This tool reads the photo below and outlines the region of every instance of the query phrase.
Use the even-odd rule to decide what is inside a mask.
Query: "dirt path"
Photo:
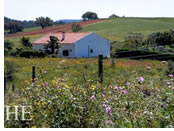
[[[59,31],[63,31],[67,32],[71,31],[72,24],[64,24],[66,25],[62,25],[54,27],[48,27],[44,29],[37,30],[29,32],[22,32],[18,33],[10,34],[5,35],[5,37],[14,37],[23,36],[27,36],[41,34],[55,33]],[[89,21],[79,22],[75,24],[79,24],[83,27],[87,26],[87,25],[96,23],[105,21],[107,20],[91,20]]]

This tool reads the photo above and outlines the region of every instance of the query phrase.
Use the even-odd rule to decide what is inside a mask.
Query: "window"
[[[93,49],[92,50],[91,48],[90,53],[93,53]]]
[[[63,50],[63,56],[69,56],[69,50]]]

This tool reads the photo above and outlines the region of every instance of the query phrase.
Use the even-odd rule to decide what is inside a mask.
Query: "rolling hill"
[[[124,39],[124,37],[128,36],[129,33],[141,33],[146,36],[147,35],[153,32],[164,31],[171,30],[169,29],[174,29],[174,18],[115,18],[117,19],[113,19],[99,23],[95,24],[92,24],[85,27],[83,29],[81,32],[93,32],[102,36],[112,41],[119,40],[121,40],[120,41]]]

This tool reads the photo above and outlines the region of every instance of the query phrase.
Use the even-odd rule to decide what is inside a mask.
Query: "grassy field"
[[[163,31],[167,31],[171,29],[174,29],[174,18],[118,18],[110,20],[101,23],[90,25],[86,26],[88,27],[83,28],[82,32],[94,32],[112,41],[118,40],[121,41],[130,33],[141,33],[146,36],[147,35],[153,32]]]
[[[97,59],[70,59],[50,58],[36,59],[14,58],[6,57],[4,62],[12,62],[15,71],[13,75],[15,79],[11,82],[8,82],[8,89],[5,98],[5,104],[13,106],[16,105],[32,105],[32,114],[28,117],[32,118],[32,122],[24,123],[27,125],[21,125],[20,121],[11,121],[5,122],[5,127],[174,127],[174,107],[173,103],[174,99],[173,95],[174,79],[166,74],[167,63],[164,64],[159,61],[139,61],[124,59],[115,60],[115,64],[109,59],[104,61],[104,80],[102,85],[98,83],[98,70]],[[31,71],[32,65],[36,65],[36,76],[35,83],[33,86],[31,76],[32,76]],[[15,84],[15,91],[12,92],[11,84]]]
[[[22,37],[7,37],[9,38],[5,38],[5,40],[8,40],[13,42],[14,44],[14,48],[18,48],[23,47],[23,46],[20,41]],[[27,37],[29,37],[31,42],[32,42],[38,39],[44,35],[42,34],[38,35],[32,35]]]

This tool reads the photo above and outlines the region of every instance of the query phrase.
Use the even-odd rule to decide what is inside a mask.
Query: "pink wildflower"
[[[115,86],[114,89],[119,89],[119,87],[117,86]]]
[[[127,94],[127,91],[126,90],[122,90],[121,93],[126,94]]]
[[[144,80],[144,78],[143,77],[139,77],[138,81],[141,82],[145,81]]]

